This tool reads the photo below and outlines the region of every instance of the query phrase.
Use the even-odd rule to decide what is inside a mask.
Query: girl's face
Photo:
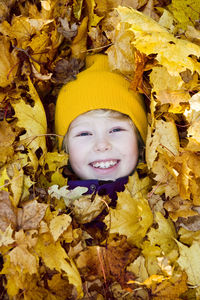
[[[71,124],[67,142],[70,163],[73,170],[79,178],[84,179],[112,180],[129,175],[135,169],[138,159],[138,150],[137,137],[134,129],[129,120],[119,120],[113,117],[85,115],[79,115]]]

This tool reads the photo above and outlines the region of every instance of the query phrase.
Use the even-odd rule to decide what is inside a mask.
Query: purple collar
[[[102,196],[104,195],[108,195],[112,200],[116,200],[117,198],[117,192],[121,192],[124,191],[125,187],[124,185],[128,182],[128,176],[117,179],[118,180],[113,181],[109,181],[89,180],[72,180],[68,181],[68,187],[70,190],[73,189],[78,186],[85,187],[89,188],[88,189],[88,191],[84,194],[92,194],[93,192],[97,193]]]

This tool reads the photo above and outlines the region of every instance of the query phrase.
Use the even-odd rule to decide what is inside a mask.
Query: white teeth
[[[101,168],[105,169],[115,165],[117,164],[117,161],[114,161],[110,160],[112,161],[101,162],[97,162],[92,164],[93,167],[97,168]]]

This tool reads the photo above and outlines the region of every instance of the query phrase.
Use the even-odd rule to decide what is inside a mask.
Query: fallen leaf
[[[48,206],[47,204],[39,203],[38,204],[37,200],[33,200],[31,201],[25,202],[23,203],[23,207],[18,209],[18,213],[17,217],[18,225],[19,227],[24,229],[25,230],[36,229],[38,228],[40,223],[44,216],[47,208]]]
[[[58,241],[54,243],[48,243],[48,244],[40,237],[36,246],[36,250],[44,262],[46,266],[52,270],[56,270],[59,272],[64,271],[67,276],[68,276],[69,282],[71,284],[72,284],[76,287],[78,295],[78,299],[82,297],[83,295],[82,288],[82,284],[81,280],[80,275],[72,259],[70,259],[65,251],[60,244],[60,242]]]
[[[149,276],[145,265],[145,259],[142,255],[137,258],[127,267],[127,270],[133,273],[136,277],[136,281],[142,282],[146,280]]]
[[[57,83],[64,84],[71,81],[76,79],[76,76],[79,72],[81,68],[82,66],[83,68],[83,62],[76,58],[73,57],[68,60],[63,58],[64,59],[61,59],[56,62],[55,67],[53,71],[52,81]]]
[[[7,228],[7,227],[11,226],[13,230],[14,229],[15,229],[17,221],[16,218],[16,211],[14,207],[13,207],[9,198],[9,193],[5,191],[0,191],[0,230],[4,232]]]
[[[177,237],[176,231],[172,221],[170,219],[166,219],[160,212],[157,212],[156,215],[155,219],[158,225],[158,229],[152,228],[151,228],[149,232],[147,234],[149,240],[152,245],[159,245],[161,248],[164,254],[171,258],[169,259],[175,261],[173,260],[177,259],[178,254],[178,250],[176,246],[175,238]]]
[[[12,238],[13,232],[13,230],[10,225],[5,229],[7,230],[3,231],[0,228],[0,247],[3,246],[7,246],[13,243],[14,243],[15,240]]]
[[[171,218],[175,223],[179,217],[187,218],[198,214],[193,208],[191,201],[187,199],[182,199],[179,195],[168,200],[164,203],[164,208],[168,211]]]
[[[199,58],[200,54],[200,50],[198,46],[186,40],[178,39],[171,34],[163,27],[162,27],[156,22],[154,20],[147,17],[140,12],[129,8],[123,7],[118,7],[117,10],[120,16],[121,22],[129,25],[129,30],[133,32],[134,36],[134,40],[132,40],[133,45],[141,52],[147,55],[155,53],[157,62],[165,67],[166,67],[169,73],[176,76],[187,69],[190,69],[193,73],[195,69],[196,70],[200,71],[200,65],[194,57],[194,59],[189,56],[193,55]]]
[[[87,35],[87,31],[88,17],[86,17],[82,20],[81,24],[78,29],[78,32],[71,45],[71,49],[72,57],[77,59],[84,60],[86,56],[86,52],[87,48],[86,49]]]
[[[81,272],[89,281],[94,280],[98,278],[103,278],[107,281],[114,277],[116,281],[121,283],[122,285],[125,284],[126,272],[126,266],[138,256],[139,252],[138,248],[133,248],[126,242],[126,238],[122,237],[121,239],[108,243],[107,248],[98,246],[92,246],[85,250],[80,253],[76,261],[77,265]]]
[[[55,198],[59,199],[63,198],[65,202],[66,206],[70,206],[72,201],[78,199],[85,193],[88,191],[88,188],[84,187],[80,187],[80,186],[77,187],[72,190],[67,190],[68,186],[64,186],[59,188],[59,186],[57,185],[51,185],[53,186],[49,187],[48,192],[52,197],[57,197]]]
[[[200,280],[200,275],[198,271],[198,267],[200,262],[200,247],[198,242],[194,241],[192,245],[189,247],[188,247],[185,245],[176,240],[176,242],[178,246],[180,254],[179,259],[178,257],[177,262],[183,270],[185,270],[186,273],[188,277],[188,283],[193,286],[199,285],[198,284]]]
[[[109,197],[107,196],[103,196],[95,195],[94,197],[90,196],[83,196],[78,199],[74,201],[69,205],[68,205],[72,211],[73,215],[78,223],[80,224],[84,224],[93,221],[106,207],[108,210],[108,205],[111,201]]]
[[[18,266],[22,271],[23,269],[23,273],[27,273],[32,274],[37,273],[38,263],[36,256],[30,253],[25,245],[21,245],[14,248],[14,249],[9,252],[10,262],[16,266],[16,267]]]
[[[137,198],[131,196],[130,192],[126,188],[125,191],[118,194],[117,206],[114,209],[110,208],[109,214],[104,220],[110,233],[118,233],[121,235],[127,235],[127,241],[133,245],[139,246],[147,231],[153,222],[153,218],[151,210],[146,199],[141,196]],[[111,219],[111,224],[109,223]]]
[[[0,85],[1,87],[5,87],[11,84],[15,78],[17,72],[19,61],[17,57],[17,52],[13,50],[12,52],[9,51],[10,45],[9,38],[5,36],[1,36],[0,41],[0,50],[2,54],[1,56],[0,69]]]
[[[151,290],[151,291],[153,295],[153,299],[157,300],[164,299],[168,299],[179,300],[182,294],[188,290],[187,283],[187,276],[185,272],[181,273],[183,274],[176,273],[173,277],[168,280],[163,281],[157,285],[152,285]]]
[[[56,242],[60,236],[69,226],[72,220],[70,216],[66,214],[62,214],[64,215],[59,215],[54,218],[51,220],[49,228],[50,228],[50,232],[52,233],[55,243]]]
[[[43,106],[37,93],[30,79],[28,79],[28,83],[30,96],[34,102],[34,106],[32,107],[28,104],[27,104],[21,99],[17,102],[12,104],[15,111],[15,115],[18,119],[17,126],[24,128],[27,132],[20,137],[20,141],[26,145],[35,153],[38,148],[42,148],[43,154],[46,153],[46,147],[45,136],[47,128],[46,119],[46,115]]]
[[[146,158],[147,164],[149,168],[152,168],[154,162],[159,152],[164,153],[162,152],[167,152],[168,157],[169,156],[176,156],[179,152],[179,139],[177,130],[175,125],[174,122],[166,122],[162,120],[159,120],[155,121],[155,126],[151,129],[149,126],[148,131],[146,145]]]
[[[178,20],[178,26],[182,28],[182,29],[186,29],[188,25],[194,25],[195,21],[198,19],[198,11],[200,10],[200,6],[198,0],[188,0],[185,2],[184,2],[180,0],[172,0],[170,4],[167,6],[168,10],[172,13],[176,20]]]

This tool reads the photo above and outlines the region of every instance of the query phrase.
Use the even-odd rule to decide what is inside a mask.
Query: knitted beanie
[[[129,116],[139,131],[144,142],[146,138],[147,126],[146,114],[142,96],[139,94],[129,90],[130,83],[121,75],[115,72],[111,72],[109,68],[107,55],[97,54],[86,57],[86,69],[77,75],[77,79],[63,86],[59,93],[56,105],[55,118],[55,127],[56,133],[63,136],[66,134],[71,122],[79,115],[91,110],[100,109],[111,109],[120,112]],[[58,144],[61,145],[61,140]]]

